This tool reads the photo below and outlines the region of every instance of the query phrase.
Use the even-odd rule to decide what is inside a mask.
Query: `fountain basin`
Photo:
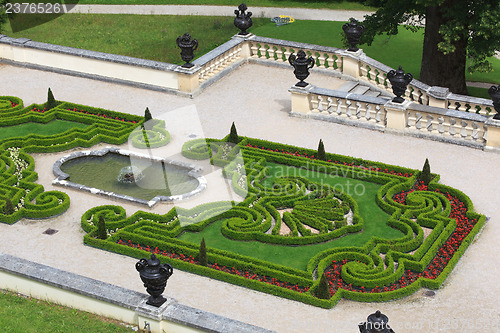
[[[192,164],[144,155],[117,148],[105,148],[97,151],[81,151],[72,153],[61,158],[54,163],[53,172],[57,178],[53,180],[52,184],[68,187],[118,199],[130,201],[152,207],[160,201],[165,201],[169,202],[182,200],[194,196],[206,188],[206,179],[200,174],[201,168]],[[139,170],[145,175],[136,181],[127,183],[118,181],[119,172],[129,166],[131,170]]]

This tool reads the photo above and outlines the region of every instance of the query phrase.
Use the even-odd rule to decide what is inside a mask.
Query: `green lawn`
[[[332,1],[328,0],[315,0],[307,2],[298,0],[247,0],[245,3],[251,12],[252,7],[278,7],[282,8],[286,7],[301,8],[319,8],[345,10],[355,10],[372,11],[377,10],[373,7],[365,6],[356,2],[341,0],[336,0]],[[166,4],[177,5],[215,5],[234,6],[235,8],[241,3],[230,0],[155,0],[80,0],[78,4],[112,4],[116,5],[120,4],[127,5],[134,5],[139,4],[143,5],[147,4],[154,5],[162,5]],[[66,0],[65,3],[72,3],[72,0]]]
[[[31,122],[13,126],[1,127],[0,134],[0,140],[12,137],[21,137],[25,135],[31,134],[44,135],[50,135],[62,133],[70,129],[75,128],[85,128],[90,125],[71,121],[63,120],[56,119],[47,123],[47,124]]]
[[[257,258],[293,268],[305,270],[308,262],[318,252],[334,247],[357,246],[362,246],[374,236],[389,239],[399,238],[403,236],[401,232],[386,225],[389,216],[375,203],[376,192],[380,189],[380,185],[359,180],[303,170],[298,168],[269,163],[270,175],[268,182],[273,179],[275,175],[297,175],[304,176],[318,183],[322,183],[342,188],[356,200],[359,206],[360,214],[364,221],[365,227],[363,231],[355,234],[349,234],[343,237],[324,243],[302,246],[291,246],[267,244],[256,241],[237,241],[226,238],[221,233],[222,220],[212,224],[199,233],[187,232],[180,235],[179,239],[199,244],[204,236],[207,247],[211,247],[229,251],[248,256]]]
[[[199,47],[194,56],[198,57],[229,40],[238,30],[234,27],[232,17],[178,16],[109,15],[72,14],[62,16],[52,21],[18,33],[7,30],[6,34],[13,37],[25,37],[38,41],[73,47],[154,60],[181,65],[180,51],[175,42],[178,36],[188,32],[199,41]],[[261,36],[328,46],[343,48],[341,27],[345,22],[315,21],[297,21],[288,25],[277,27],[268,19],[254,18],[254,25],[249,31]],[[399,34],[391,37],[378,36],[371,46],[362,45],[364,52],[369,56],[391,67],[396,68],[401,65],[406,72],[411,72],[418,80],[422,53],[423,29],[415,33],[401,27]],[[467,80],[500,84],[500,59],[490,58],[494,71],[487,73],[476,72],[465,76]],[[475,88],[470,91],[473,95],[488,98],[486,89]],[[130,27],[134,27],[134,33],[130,33]]]
[[[419,76],[423,45],[423,28],[416,32],[412,32],[400,26],[398,34],[390,37],[383,35],[377,36],[371,46],[365,45],[360,46],[368,56],[384,64],[393,68],[397,68],[400,64],[405,71],[413,74],[417,80]],[[291,24],[278,27],[270,23],[252,29],[252,33],[261,36],[334,47],[343,48],[342,37],[343,33],[342,28],[343,22],[319,21],[306,21],[297,21]],[[489,60],[493,67],[494,71],[487,73],[475,72],[471,74],[466,74],[466,79],[470,81],[487,82],[500,84],[500,60],[492,56]]]
[[[50,303],[16,295],[12,293],[4,291],[0,291],[0,325],[2,332],[15,333],[31,333],[48,332],[55,333],[59,332],[70,333],[93,332],[134,332],[134,330],[120,325],[114,321],[88,313]]]

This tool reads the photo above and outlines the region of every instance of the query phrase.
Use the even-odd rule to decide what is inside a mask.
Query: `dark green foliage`
[[[57,104],[52,92],[50,88],[48,90],[48,96],[46,105],[46,109],[49,110],[57,106]]]
[[[142,125],[141,128],[142,128],[142,132],[145,144],[147,148],[150,148],[150,146],[148,138],[147,132],[144,125]]]
[[[203,266],[207,266],[207,255],[205,241],[203,237],[200,244],[200,247],[198,257],[199,264]]]
[[[239,142],[239,138],[237,132],[234,122],[233,121],[230,132],[228,139],[228,143],[229,142],[236,144]]]
[[[152,119],[152,116],[150,111],[148,107],[147,107],[145,111],[144,117],[144,121],[146,122]]]
[[[5,204],[3,208],[3,214],[8,215],[10,215],[14,213],[14,207],[12,202],[8,196],[5,200]]]
[[[318,147],[317,155],[317,159],[320,160],[326,161],[326,156],[323,141],[320,139]]]
[[[1,12],[0,10],[0,33],[2,33],[3,29],[3,24],[7,22],[8,21],[8,17],[6,13],[2,10]],[[7,4],[7,0],[0,0],[0,8],[4,7]]]
[[[405,28],[417,31],[420,24],[424,23],[426,27],[423,45],[423,53],[421,65],[420,79],[427,84],[448,87],[454,93],[466,93],[465,76],[466,68],[469,72],[476,71],[491,71],[491,65],[487,58],[494,55],[495,51],[500,49],[500,29],[498,29],[498,17],[500,10],[500,2],[496,0],[449,0],[443,1],[429,0],[415,1],[383,0],[368,0],[366,4],[379,7],[376,13],[366,16],[363,23],[366,28],[362,39],[362,43],[372,44],[375,36],[381,34],[394,35],[398,33],[399,24],[406,24]]]
[[[424,182],[425,185],[427,185],[430,183],[431,179],[431,175],[429,162],[427,158],[426,158],[422,171],[419,177],[420,180]]]
[[[323,274],[320,279],[317,292],[317,297],[321,299],[329,299],[330,297],[329,287],[328,282],[326,278],[325,274]]]
[[[97,238],[99,239],[103,239],[103,240],[107,238],[107,234],[106,225],[104,219],[105,218],[101,215],[100,215],[98,220],[97,227]]]

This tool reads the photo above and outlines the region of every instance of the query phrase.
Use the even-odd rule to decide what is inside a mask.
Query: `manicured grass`
[[[154,60],[181,65],[180,51],[175,42],[178,36],[188,32],[199,41],[199,47],[194,56],[198,57],[229,40],[237,31],[231,17],[114,15],[101,15],[74,14],[62,16],[42,25],[17,33],[7,30],[6,34],[12,37],[25,37],[38,41],[73,47]],[[418,80],[422,55],[423,28],[414,33],[400,26],[399,34],[391,37],[377,36],[372,46],[362,45],[364,52],[369,56],[391,67],[396,68],[401,65],[406,72],[411,72]],[[341,27],[345,22],[313,21],[299,20],[291,24],[278,27],[268,19],[254,18],[254,25],[250,32],[262,36],[328,46],[343,48]],[[494,70],[488,73],[475,72],[465,76],[468,81],[488,82],[494,84],[500,84],[500,60],[491,56],[490,61]],[[476,89],[471,89],[470,93],[474,96],[489,98],[484,92],[480,92]],[[129,31],[133,25],[133,34]]]
[[[134,330],[120,325],[115,321],[106,319],[89,313],[76,310],[38,300],[20,296],[4,291],[0,291],[0,325],[2,332],[16,333],[43,332],[49,332],[54,333],[59,332],[70,333],[93,332],[134,332]]]
[[[136,15],[104,15],[73,14],[62,16],[47,23],[16,33],[12,33],[9,26],[5,32],[8,36],[29,38],[33,40],[60,45],[103,52],[178,64],[183,64],[176,42],[177,37],[187,32],[200,43],[194,57],[198,57],[226,42],[239,31],[233,24],[233,19],[229,17],[187,16],[158,16]],[[254,18],[254,26],[258,27],[269,20]]]
[[[90,125],[81,123],[64,120],[56,119],[45,124],[41,123],[37,123],[31,122],[13,126],[1,127],[0,134],[0,140],[12,137],[21,137],[25,135],[31,134],[44,135],[50,135],[62,133],[70,129],[75,128],[85,128]]]
[[[359,206],[360,214],[364,221],[365,227],[363,231],[355,234],[350,234],[328,242],[317,244],[301,246],[291,246],[268,244],[255,241],[246,242],[230,240],[221,234],[221,226],[224,221],[219,221],[210,225],[199,233],[186,232],[179,236],[179,239],[199,244],[204,236],[207,246],[237,253],[243,255],[257,258],[293,268],[306,270],[307,262],[316,254],[324,250],[335,247],[356,246],[363,246],[374,236],[386,239],[394,239],[404,236],[401,232],[388,226],[387,222],[389,215],[382,211],[375,201],[376,193],[380,189],[380,185],[354,179],[303,170],[298,168],[269,163],[270,175],[268,182],[276,176],[289,175],[302,176],[314,181],[343,189],[355,199]]]
[[[365,45],[360,45],[364,52],[370,57],[393,68],[397,68],[400,64],[404,70],[413,74],[417,80],[420,72],[420,65],[422,57],[423,43],[423,28],[416,32],[412,32],[400,26],[398,34],[390,37],[383,35],[377,36],[371,46]],[[343,22],[319,21],[308,21],[300,20],[291,24],[278,27],[270,23],[252,29],[252,33],[261,36],[334,47],[343,48],[342,37],[343,33],[342,28]],[[500,60],[493,57],[489,58],[494,70],[488,73],[475,72],[472,74],[466,74],[466,81],[472,81],[487,82],[500,84]],[[472,89],[471,93],[478,90]],[[310,80],[313,80],[312,75]]]
[[[276,7],[283,8],[287,7],[298,8],[319,8],[341,10],[354,10],[373,11],[377,9],[355,2],[340,0],[335,1],[323,0],[319,0],[307,2],[296,0],[249,0],[245,2],[251,11],[253,7]],[[231,0],[158,0],[80,0],[78,4],[97,4],[130,5],[147,5],[164,5],[168,4],[173,5],[215,5],[234,6],[235,8],[241,3]],[[74,3],[70,0],[66,0],[65,3]]]

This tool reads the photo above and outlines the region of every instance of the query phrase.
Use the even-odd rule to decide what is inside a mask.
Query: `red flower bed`
[[[68,108],[67,109],[68,111],[72,111],[85,114],[92,115],[108,119],[112,119],[121,121],[123,122],[136,123],[136,121],[130,121],[126,119],[117,117],[114,118],[105,114],[96,113],[98,114],[96,114],[85,111],[83,109],[79,110],[75,108],[72,109]]]
[[[216,262],[213,264],[208,264],[208,267],[231,274],[237,275],[252,280],[256,280],[302,293],[309,290],[309,286],[303,287],[296,285],[298,284],[293,285],[287,282],[282,281],[263,275],[257,274],[247,271],[240,270],[234,267],[219,266]],[[117,243],[121,245],[124,245],[153,253],[156,255],[168,257],[168,258],[181,260],[193,264],[200,264],[196,259],[189,255],[187,256],[181,253],[180,254],[172,252],[160,250],[158,247],[153,248],[148,245],[146,246],[134,243],[130,240],[124,241],[120,239]]]
[[[435,279],[440,275],[462,243],[465,238],[472,230],[477,221],[476,219],[469,219],[466,215],[467,209],[464,203],[448,192],[442,194],[446,196],[451,205],[451,211],[449,217],[456,220],[457,226],[452,234],[439,250],[431,262],[422,273],[410,270],[406,270],[398,281],[388,286],[383,287],[368,288],[353,286],[344,282],[341,276],[342,267],[347,261],[346,259],[341,262],[332,261],[332,264],[324,271],[330,286],[330,293],[332,297],[339,288],[352,291],[366,293],[375,293],[391,291],[408,286],[422,277],[431,279]],[[397,194],[393,197],[394,201],[404,204],[406,204],[406,196],[410,193],[416,191],[428,191],[428,187],[418,180],[412,189]],[[440,192],[438,188],[435,192]]]
[[[383,169],[376,167],[377,168],[371,167],[367,167],[360,165],[354,165],[354,163],[349,163],[337,161],[328,160],[328,162],[340,165],[348,166],[358,168],[364,170],[369,170],[386,173],[399,176],[409,178],[414,174],[412,173],[406,173],[396,172],[393,170],[388,170],[387,168]],[[316,159],[314,155],[308,156],[305,152],[303,155],[297,152],[298,151],[293,152],[289,152],[282,149],[281,150],[275,149],[274,150],[269,148],[261,147],[255,145],[247,144],[246,147],[275,152],[293,156],[303,157],[311,159]]]

